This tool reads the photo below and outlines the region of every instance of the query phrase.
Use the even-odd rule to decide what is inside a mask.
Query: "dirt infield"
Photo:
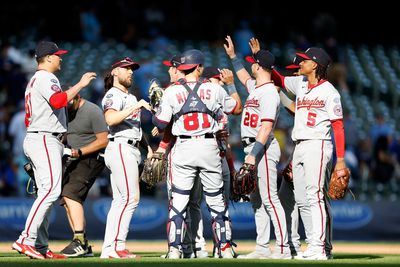
[[[369,243],[335,242],[333,252],[336,253],[340,253],[379,254],[400,254],[400,243]],[[127,245],[128,249],[134,252],[158,252],[162,253],[167,251],[167,245],[165,241],[129,241]],[[255,245],[254,241],[239,241],[236,241],[238,245],[236,249],[238,253],[244,253],[252,251]],[[53,251],[57,252],[63,249],[69,242],[54,241],[50,243],[50,247]],[[0,245],[0,252],[10,252],[11,248],[12,242],[2,242]],[[94,252],[101,252],[102,241],[95,241],[90,243],[93,247]],[[212,241],[207,241],[209,253],[212,249]],[[302,249],[306,249],[304,245]]]

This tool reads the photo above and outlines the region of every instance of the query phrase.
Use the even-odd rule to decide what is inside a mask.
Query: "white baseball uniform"
[[[58,198],[61,192],[62,165],[63,145],[61,141],[62,134],[66,132],[67,128],[66,123],[66,113],[65,108],[55,109],[49,104],[51,96],[62,91],[61,90],[59,81],[54,74],[43,70],[38,70],[30,80],[25,91],[25,109],[26,113],[25,120],[27,131],[23,146],[26,155],[32,163],[38,190],[37,197],[32,206],[26,221],[25,227],[17,242],[32,246],[38,245],[37,248],[39,252],[46,253],[48,243],[47,223],[47,219],[51,206]],[[37,240],[39,235],[41,240]]]
[[[310,242],[311,249],[319,253],[325,253],[325,243],[327,219],[325,204],[324,187],[332,158],[333,146],[331,140],[331,121],[342,119],[342,109],[339,92],[328,81],[322,80],[317,84],[311,87],[306,78],[300,76],[298,77],[285,77],[284,82],[285,88],[296,95],[296,107],[294,128],[292,132],[292,139],[296,144],[293,158],[294,193],[302,218],[311,217],[313,231]]]
[[[104,240],[101,257],[106,258],[115,251],[126,250],[126,238],[128,234],[130,222],[133,214],[138,205],[140,197],[139,186],[139,173],[138,168],[141,158],[140,150],[137,147],[142,135],[140,116],[141,114],[140,109],[126,118],[120,123],[109,127],[110,134],[108,136],[110,141],[105,151],[105,161],[106,165],[111,171],[110,179],[112,188],[113,196],[111,207],[108,213]],[[107,92],[102,101],[102,106],[104,111],[111,109],[120,111],[137,104],[137,100],[135,96],[129,93],[126,93],[116,87],[112,87]]]
[[[289,253],[288,239],[287,232],[285,213],[278,196],[277,181],[277,165],[280,159],[281,152],[278,142],[274,137],[272,130],[266,143],[264,152],[261,157],[256,159],[258,174],[258,189],[262,204],[261,208],[265,208],[273,223],[276,240],[276,253],[283,254]],[[246,82],[246,87],[249,93],[243,110],[241,124],[241,135],[243,143],[245,145],[244,152],[248,155],[253,148],[256,137],[263,121],[270,121],[275,123],[279,115],[280,98],[275,86],[272,82],[256,86],[256,80],[249,78]],[[260,250],[268,248],[268,243],[260,244],[256,243],[256,250]],[[257,234],[267,234],[265,230],[267,226],[257,226],[256,228],[260,230]],[[257,237],[257,241],[265,242],[267,237]],[[263,212],[256,212],[259,217]],[[261,221],[256,219],[256,223]],[[267,216],[264,220],[268,220]]]
[[[169,175],[172,185],[172,198],[167,229],[169,233],[169,245],[181,250],[184,232],[184,221],[186,217],[186,210],[189,199],[189,195],[197,175],[200,178],[207,203],[214,221],[213,225],[216,237],[221,243],[229,243],[231,239],[229,217],[222,193],[223,187],[221,160],[217,142],[214,135],[219,129],[218,121],[208,113],[193,112],[185,114],[175,119],[172,129],[172,134],[178,137],[169,157],[171,166]],[[197,95],[207,108],[215,114],[220,108],[226,113],[232,113],[237,103],[233,98],[227,95],[226,91],[221,86],[210,83],[202,83],[197,91]],[[162,100],[155,119],[162,123],[167,124],[175,114],[179,113],[186,102],[189,93],[183,85],[177,83],[165,90]],[[199,100],[193,97],[188,99],[189,107],[199,106]],[[187,82],[192,91],[197,83]]]

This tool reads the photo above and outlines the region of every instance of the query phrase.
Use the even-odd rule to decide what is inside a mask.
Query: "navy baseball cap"
[[[201,64],[202,66],[204,63],[204,57],[203,53],[199,50],[195,49],[190,49],[192,50],[188,50],[183,53],[182,53],[180,61],[182,63],[176,68],[179,70],[186,70],[191,69]]]
[[[304,53],[296,53],[296,55],[304,59],[311,60],[324,67],[326,67],[331,63],[331,59],[329,55],[321,48],[314,47],[310,47],[312,48],[308,48]]]
[[[201,76],[207,79],[213,78],[220,79],[220,75],[221,73],[219,69],[215,67],[205,67]]]
[[[245,60],[253,64],[254,63],[258,63],[261,67],[269,69],[273,69],[274,67],[275,59],[274,55],[270,52],[265,50],[260,50],[255,54],[252,55],[254,56],[248,56],[244,59],[247,59]]]
[[[65,50],[60,50],[57,45],[53,42],[45,41],[41,41],[37,46],[35,52],[35,57],[37,58],[41,58],[48,55],[60,55],[65,54],[69,51]]]
[[[286,69],[291,69],[293,70],[298,69],[301,67],[299,66],[300,62],[304,59],[303,58],[296,56],[293,59],[293,63],[290,65],[286,66]]]
[[[140,68],[140,65],[136,62],[131,59],[132,58],[126,57],[124,59],[117,61],[116,62],[112,64],[112,69],[119,67],[126,68],[126,67],[130,67],[133,69],[131,70],[136,70]]]
[[[169,67],[178,67],[181,63],[181,55],[179,54],[175,55],[174,55],[171,60],[165,60],[164,59],[163,64]]]

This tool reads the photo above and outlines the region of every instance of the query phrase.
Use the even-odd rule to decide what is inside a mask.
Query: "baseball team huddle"
[[[26,220],[25,227],[11,248],[34,259],[59,259],[94,256],[86,236],[83,204],[97,176],[107,167],[110,171],[110,180],[113,198],[107,217],[104,240],[100,258],[141,258],[125,248],[130,222],[140,200],[139,180],[154,184],[165,178],[168,192],[169,212],[167,225],[168,251],[163,257],[167,259],[194,258],[208,258],[209,254],[203,234],[201,203],[204,198],[212,218],[213,245],[212,256],[216,258],[325,260],[332,259],[332,214],[329,200],[343,197],[343,190],[330,188],[331,172],[335,173],[335,179],[346,186],[350,175],[344,161],[345,141],[340,94],[326,78],[331,57],[321,48],[313,47],[295,55],[293,64],[288,66],[294,74],[284,77],[274,68],[275,58],[271,52],[261,49],[258,39],[253,38],[248,42],[253,54],[244,58],[251,66],[251,74],[246,70],[241,59],[237,57],[231,37],[226,35],[224,48],[234,70],[204,67],[205,58],[202,52],[195,49],[188,50],[162,62],[168,67],[170,85],[163,90],[156,81],[150,84],[150,103],[136,98],[131,92],[134,71],[140,68],[140,64],[127,57],[116,61],[104,76],[105,93],[100,107],[81,97],[79,93],[97,77],[95,72],[84,73],[76,85],[62,87],[55,73],[61,69],[61,55],[68,53],[52,42],[42,41],[36,47],[37,71],[30,80],[25,91],[25,121],[27,133],[24,143],[24,151],[33,169],[37,195]],[[231,201],[251,201],[254,211],[257,236],[255,250],[247,255],[234,252],[233,232],[228,207]],[[295,147],[290,164],[285,169],[282,181],[278,182],[278,165],[281,155],[280,146],[274,134],[281,103],[294,117],[292,136]],[[58,255],[49,249],[48,218],[52,205],[58,201],[65,209],[73,235],[72,241]],[[245,155],[243,166],[236,172],[229,142],[229,118],[241,114],[241,138]],[[141,127],[141,112],[144,108],[151,111],[154,128],[150,134],[162,138],[156,151],[152,149]],[[249,93],[243,105],[236,89],[233,71]],[[307,246],[305,250],[300,250],[299,219],[303,222]],[[147,151],[144,170],[140,175],[141,151]],[[276,239],[275,245],[270,248],[270,231],[271,221]],[[295,101],[291,100],[286,93],[295,95]]]

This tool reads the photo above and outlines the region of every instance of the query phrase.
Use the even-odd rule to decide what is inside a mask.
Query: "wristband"
[[[258,156],[260,152],[264,151],[264,146],[266,146],[261,143],[262,142],[256,141],[254,144],[254,145],[250,153],[248,154],[253,156],[256,157]]]
[[[232,94],[237,92],[236,88],[233,82],[232,84],[230,84],[226,85],[226,89],[229,95],[233,95]]]
[[[159,145],[160,148],[167,149],[169,144],[169,143],[162,141],[161,141]]]
[[[235,57],[231,60],[232,62],[233,68],[235,71],[236,72],[240,71],[240,70],[244,69],[244,67],[240,59],[236,57]]]
[[[83,154],[82,153],[81,149],[78,149],[77,151],[80,159],[81,156],[82,157]]]

